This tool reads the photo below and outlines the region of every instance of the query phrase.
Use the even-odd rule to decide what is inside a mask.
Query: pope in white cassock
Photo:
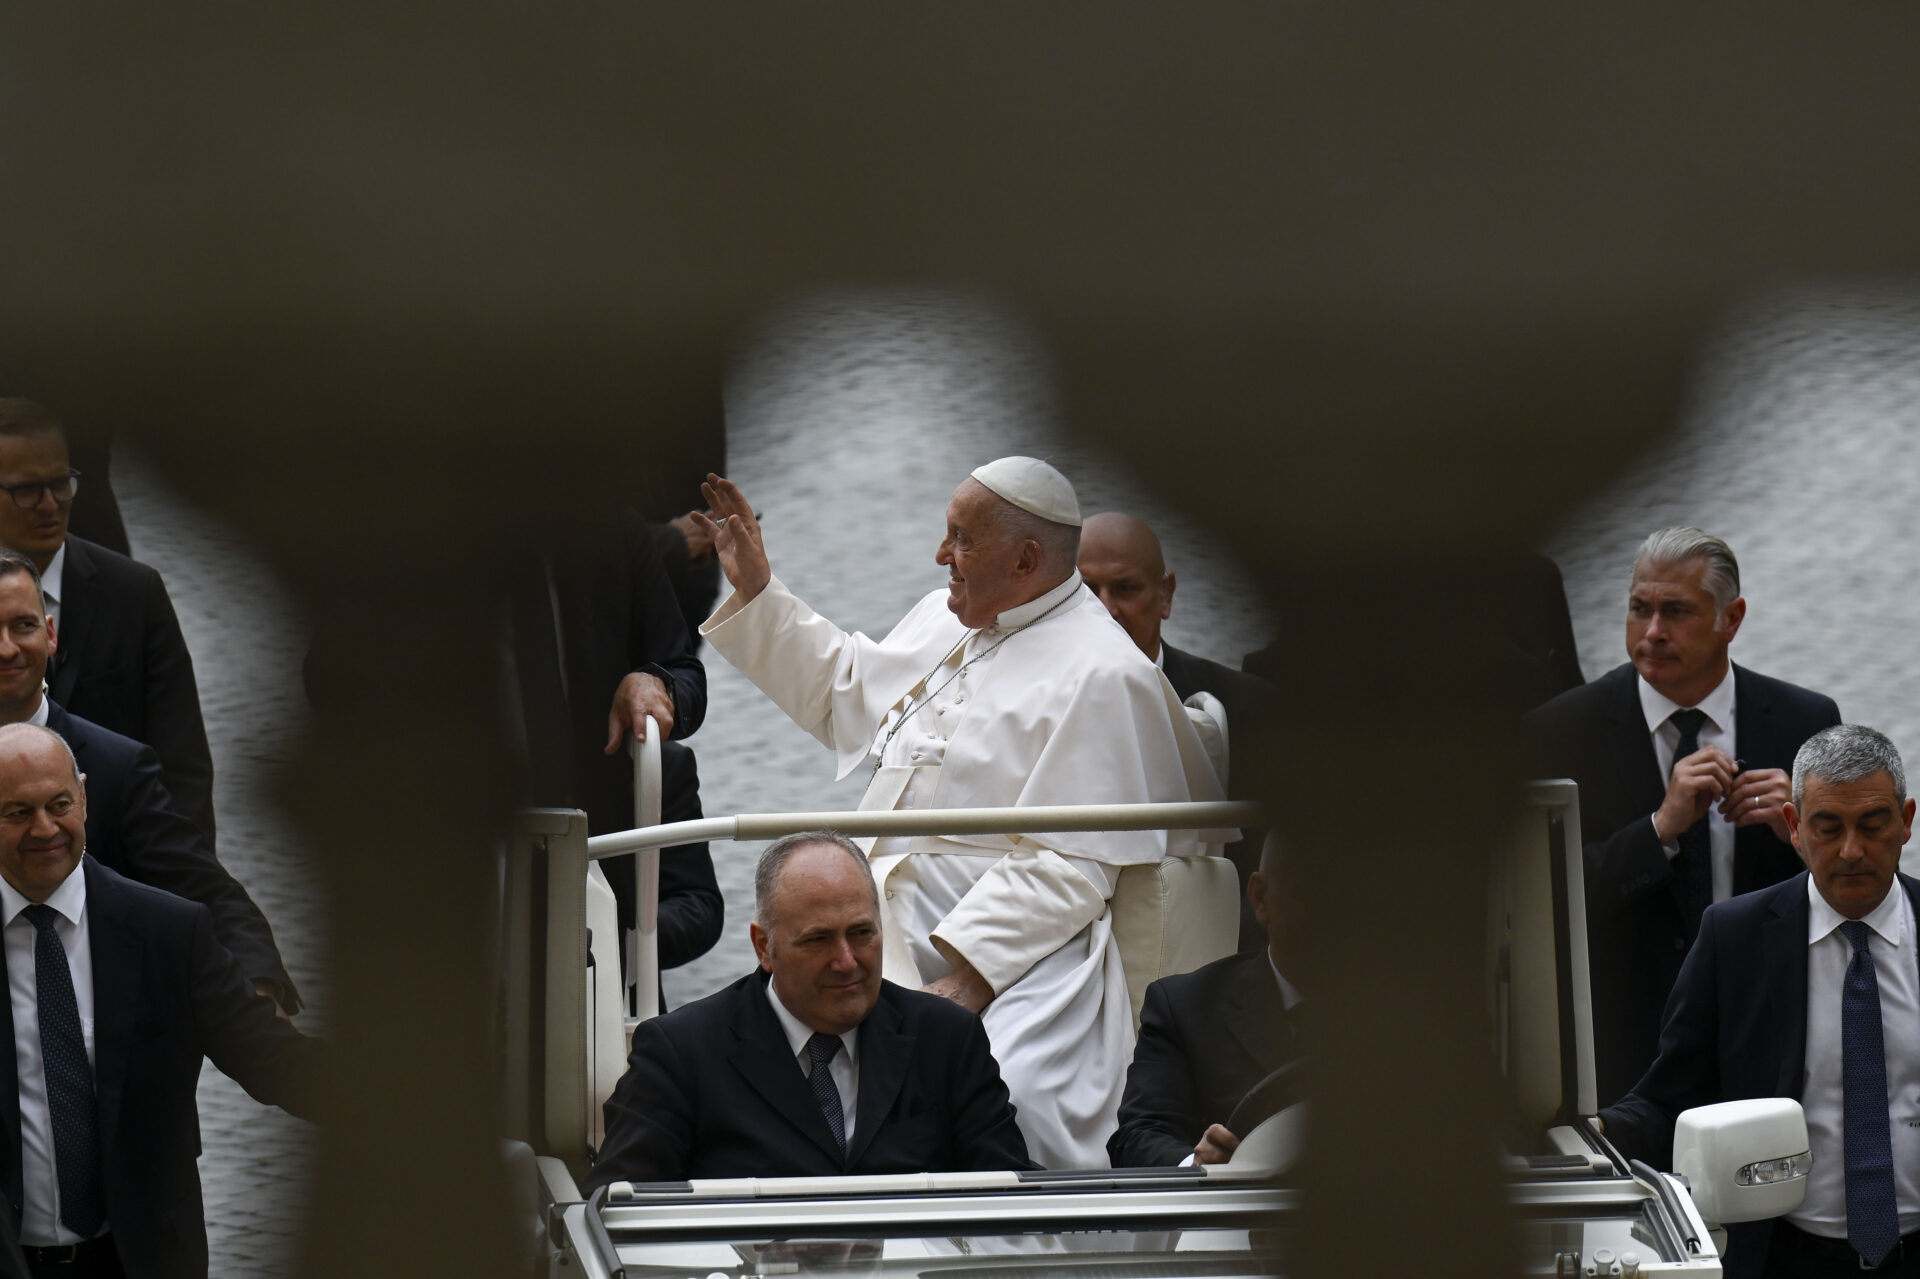
[[[840,631],[773,578],[753,510],[735,485],[714,475],[703,488],[713,518],[695,516],[711,535],[734,592],[700,628],[713,647],[837,755],[841,778],[864,764],[875,768],[863,810],[1213,800],[1222,792],[1191,723],[1165,679],[1082,583],[1075,565],[1081,513],[1070,483],[1047,463],[1015,456],[981,466],[954,492],[936,561],[950,571],[947,587],[927,595],[880,641]],[[1122,866],[1206,852],[1193,832],[1033,833],[1023,835],[880,839],[869,852],[883,896],[884,977],[946,997],[980,1012],[1034,1159],[1053,1168],[1103,1167],[1133,1043],[1130,1003],[1108,904]]]

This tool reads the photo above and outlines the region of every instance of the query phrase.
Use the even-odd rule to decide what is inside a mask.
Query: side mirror
[[[1687,1180],[1697,1209],[1710,1227],[1782,1216],[1801,1206],[1812,1161],[1804,1113],[1798,1101],[1782,1098],[1731,1101],[1687,1110],[1675,1122],[1672,1169]]]

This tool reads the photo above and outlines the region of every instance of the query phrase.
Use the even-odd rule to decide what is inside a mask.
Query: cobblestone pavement
[[[264,566],[215,521],[175,500],[135,458],[122,451],[115,454],[115,482],[136,556],[158,568],[167,582],[193,659],[214,760],[220,857],[260,905],[307,1006],[297,1024],[310,1033],[325,1032],[328,997],[325,956],[326,928],[318,874],[272,798],[276,772],[290,756],[304,722],[305,706],[299,675],[306,642],[292,603]],[[201,1164],[213,1275],[226,1279],[273,1279],[293,1275],[304,1191],[315,1148],[313,1128],[275,1108],[259,1104],[209,1064],[202,1075],[198,1098],[204,1151]]]
[[[1920,526],[1910,514],[1920,475],[1915,426],[1920,400],[1920,294],[1787,295],[1728,337],[1704,374],[1684,430],[1563,526],[1547,545],[1565,571],[1584,668],[1591,678],[1621,660],[1621,605],[1632,548],[1651,527],[1693,521],[1729,538],[1740,556],[1751,609],[1735,655],[1755,667],[1833,693],[1847,717],[1879,725],[1908,746],[1920,741],[1920,702],[1903,638],[1917,623],[1911,566],[1920,560]],[[948,493],[973,464],[1006,452],[1051,456],[1076,480],[1085,510],[1134,509],[1159,526],[1180,585],[1169,637],[1229,664],[1266,640],[1270,624],[1224,555],[1191,522],[1165,511],[1091,445],[1059,437],[1057,400],[1021,327],[977,298],[849,292],[817,299],[773,319],[748,346],[729,388],[731,473],[762,513],[775,570],[804,598],[843,626],[881,634],[943,575],[932,562]],[[311,863],[272,803],[273,776],[301,729],[298,665],[305,644],[292,606],[270,576],[218,524],[172,500],[134,458],[119,457],[117,481],[138,555],[165,574],[194,654],[215,758],[222,855],[265,910],[311,1005],[300,1024],[314,1031],[326,1026],[325,929]],[[216,1276],[287,1276],[313,1138],[306,1126],[252,1100],[210,1068],[201,1083],[204,1181]],[[710,651],[711,710],[696,747],[708,814],[854,806],[862,779],[833,783],[831,756]],[[670,1004],[714,991],[749,967],[750,866],[759,844],[714,847],[729,913],[725,937],[710,955],[666,976]]]

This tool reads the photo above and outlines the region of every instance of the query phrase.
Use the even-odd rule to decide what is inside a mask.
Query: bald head
[[[1166,569],[1159,539],[1147,523],[1126,513],[1106,512],[1087,518],[1081,532],[1078,565],[1082,578],[1139,647],[1149,658],[1157,658],[1160,650],[1160,623],[1170,615],[1176,577]]]

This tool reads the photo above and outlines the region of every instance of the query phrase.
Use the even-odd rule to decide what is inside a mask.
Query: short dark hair
[[[42,612],[46,610],[44,587],[40,571],[26,555],[10,548],[0,547],[0,581],[23,573],[29,577],[40,597]]]
[[[65,440],[65,427],[60,418],[45,406],[35,401],[21,397],[0,397],[0,435],[23,436],[57,431]]]
[[[846,836],[831,830],[814,830],[787,835],[773,842],[762,853],[756,866],[754,881],[754,921],[764,928],[769,926],[771,917],[770,907],[777,890],[779,874],[785,863],[793,854],[806,847],[814,845],[826,845],[839,848],[857,863],[873,892],[876,906],[878,902],[877,887],[874,883],[871,868],[864,853]]]

